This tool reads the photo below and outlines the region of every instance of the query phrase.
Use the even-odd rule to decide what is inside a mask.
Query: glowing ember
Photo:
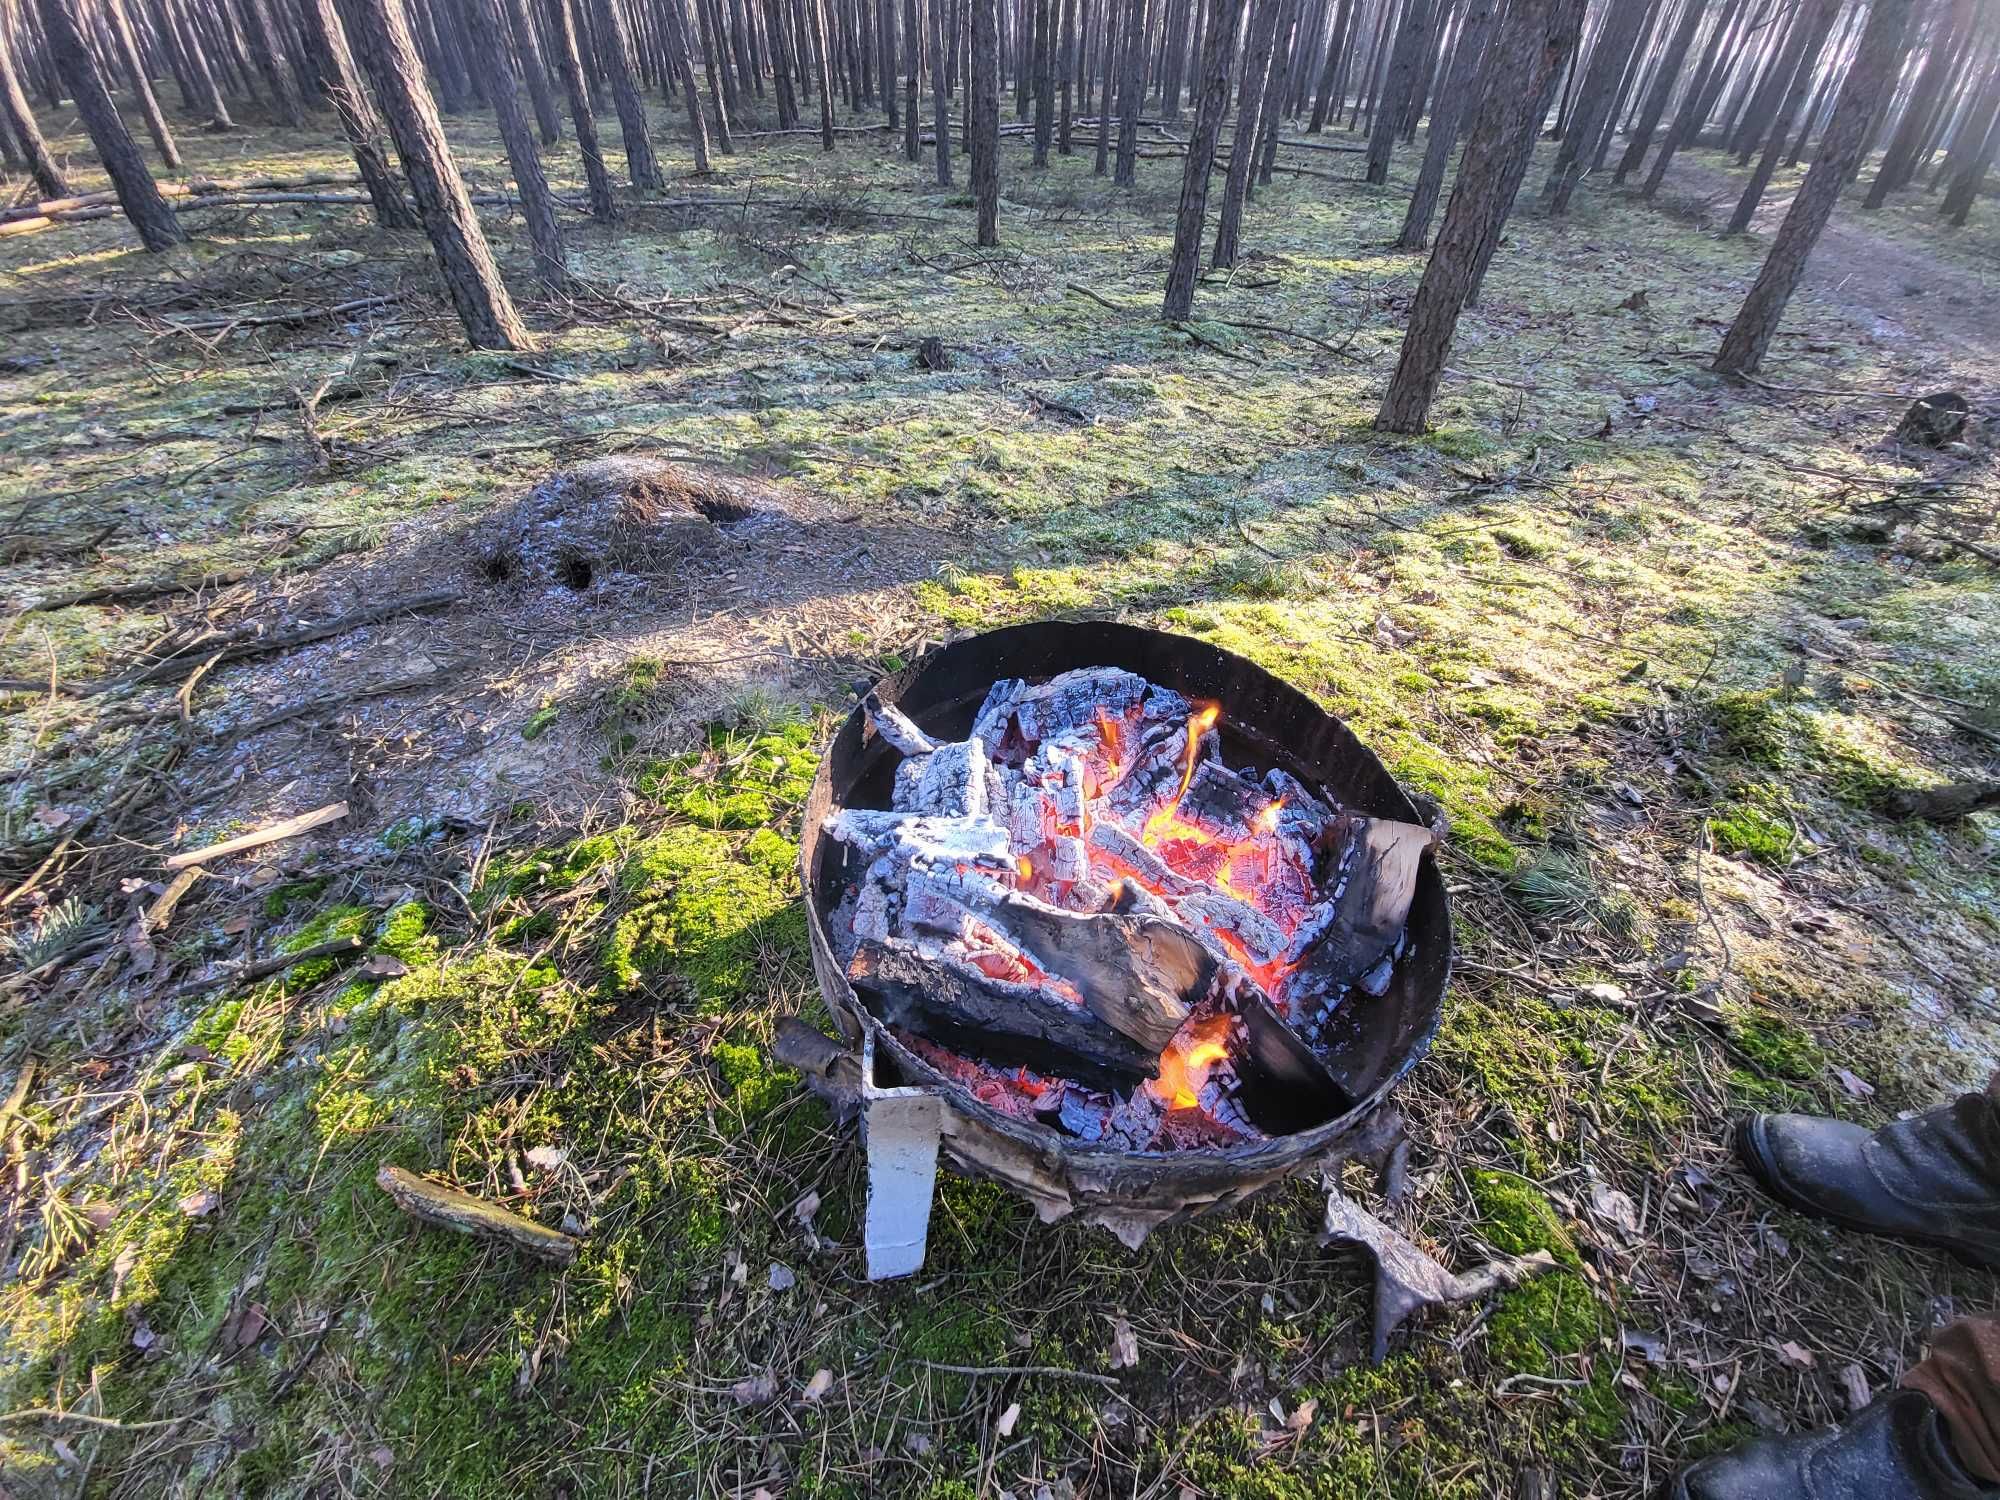
[[[1227,1017],[1217,1016],[1189,1026],[1177,1035],[1160,1057],[1158,1077],[1145,1085],[1157,1099],[1175,1108],[1191,1108],[1199,1105],[1201,1089],[1215,1065],[1226,1060],[1229,1054],[1225,1041],[1229,1025]]]

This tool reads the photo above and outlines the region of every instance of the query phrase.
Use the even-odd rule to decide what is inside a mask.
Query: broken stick
[[[180,870],[298,835],[347,816],[350,810],[346,801],[340,801],[216,844],[170,856],[164,862],[168,869]]]
[[[574,1260],[579,1241],[573,1236],[548,1228],[486,1200],[385,1163],[378,1171],[376,1182],[404,1212],[425,1224],[507,1244],[532,1255],[566,1266]]]

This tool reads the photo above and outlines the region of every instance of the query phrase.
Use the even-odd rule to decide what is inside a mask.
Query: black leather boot
[[[1675,1481],[1672,1500],[1994,1500],[2000,1490],[1982,1485],[1966,1472],[1948,1445],[1936,1407],[1920,1392],[1900,1390],[1886,1394],[1841,1426],[1800,1435],[1755,1439],[1690,1467]]]
[[[1748,1170],[1773,1196],[1793,1209],[1855,1229],[1949,1250],[1973,1265],[2000,1270],[2000,1099],[1990,1094],[1965,1096],[1949,1105],[1875,1131],[1832,1119],[1799,1115],[1754,1115],[1739,1124],[1736,1134],[1737,1153]]]

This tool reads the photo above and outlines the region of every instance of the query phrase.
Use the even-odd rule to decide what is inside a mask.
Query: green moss
[[[331,883],[329,876],[306,880],[287,882],[273,887],[265,896],[263,902],[264,913],[268,918],[281,919],[289,915],[294,907],[317,899]]]
[[[1707,828],[1717,850],[1724,854],[1744,854],[1757,862],[1776,869],[1788,866],[1797,838],[1790,824],[1779,819],[1764,808],[1749,801],[1733,800],[1721,804],[1707,821]]]
[[[1733,1005],[1724,1008],[1731,1039],[1743,1054],[1768,1073],[1806,1082],[1822,1076],[1827,1065],[1824,1052],[1808,1032],[1770,1009]]]
[[[1502,1253],[1519,1256],[1546,1250],[1562,1265],[1575,1268],[1582,1264],[1574,1241],[1545,1196],[1525,1180],[1511,1173],[1483,1170],[1474,1172],[1469,1181],[1482,1235]]]
[[[702,1009],[720,1014],[742,999],[757,980],[760,954],[801,951],[805,924],[794,903],[794,883],[739,857],[727,834],[681,826],[669,829],[637,847],[621,874],[621,885],[631,904],[614,925],[603,952],[608,980],[617,988],[632,989],[647,973],[672,972],[686,982]]]
[[[764,727],[711,726],[705,748],[647,767],[638,777],[639,788],[670,811],[709,829],[751,829],[774,822],[803,802],[817,768],[816,727],[804,719],[789,719]]]
[[[339,937],[360,936],[369,925],[370,913],[366,908],[352,905],[335,905],[322,911],[277,944],[278,951],[288,953],[300,952]],[[292,966],[285,974],[285,983],[291,988],[304,988],[324,979],[347,960],[337,955],[307,960]]]
[[[1774,690],[1735,691],[1718,696],[1710,705],[1709,716],[1722,747],[1736,757],[1766,769],[1783,769],[1790,761],[1793,735],[1790,716]]]

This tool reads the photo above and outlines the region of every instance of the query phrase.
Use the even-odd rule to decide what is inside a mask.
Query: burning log
[[[1000,1066],[1026,1066],[1091,1079],[1106,1087],[1128,1086],[1156,1070],[1158,1049],[1142,1045],[1088,1009],[1067,1002],[1043,986],[995,978],[949,957],[933,960],[905,942],[862,942],[847,970],[857,991],[877,1001],[882,1019]]]
[[[1218,965],[1185,928],[1154,916],[1073,913],[1016,893],[1003,900],[997,913],[1007,929],[1042,967],[1070,981],[1081,995],[1084,1006],[1107,1026],[1137,1042],[1154,1055],[1167,1046],[1189,1014],[1192,1004],[1210,991]]]
[[[1314,929],[1301,928],[1292,941],[1298,963],[1281,991],[1293,1019],[1320,1011],[1344,989],[1367,977],[1391,956],[1403,935],[1414,893],[1420,858],[1436,837],[1427,827],[1394,821],[1350,816],[1329,827],[1327,838],[1339,838],[1333,899]]]
[[[939,744],[898,709],[883,703],[875,693],[870,692],[862,704],[876,732],[902,754],[912,757],[926,755],[939,748]]]

